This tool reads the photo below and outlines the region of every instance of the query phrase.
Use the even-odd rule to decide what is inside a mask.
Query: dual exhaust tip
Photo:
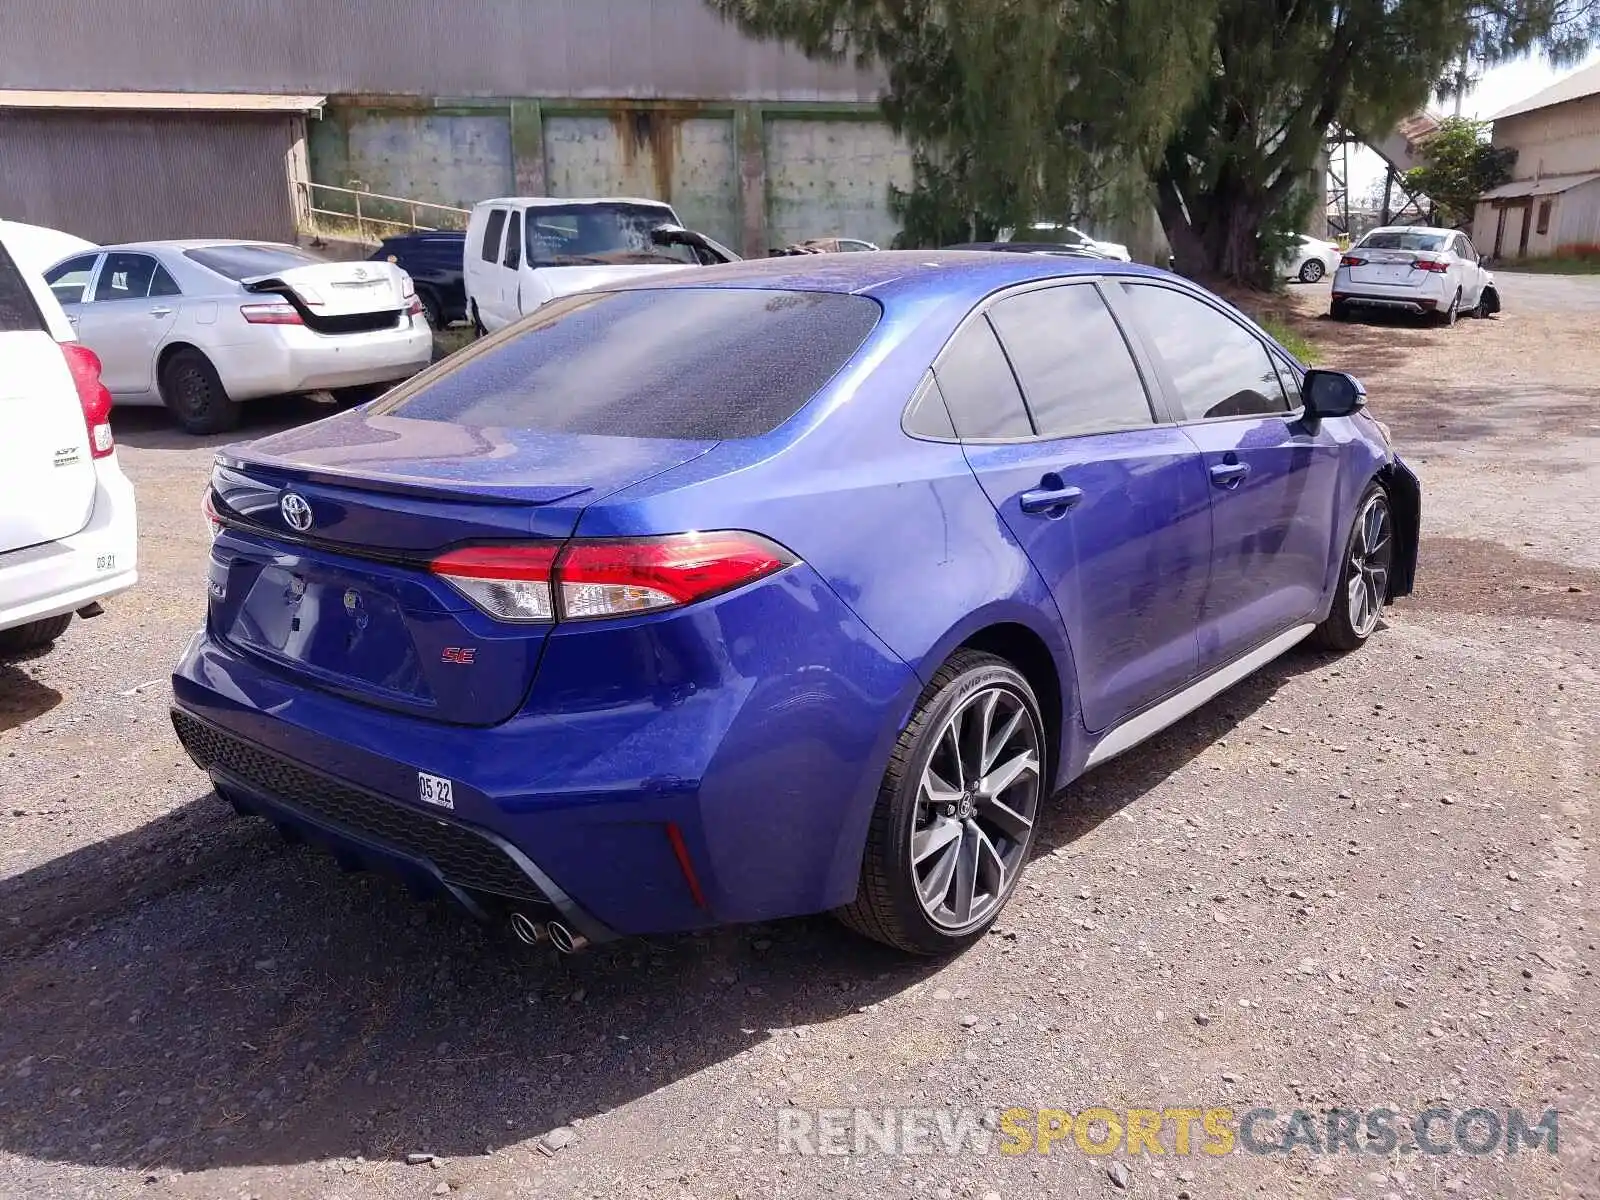
[[[529,946],[538,946],[547,941],[562,954],[574,954],[586,949],[590,939],[573,931],[558,921],[538,922],[521,912],[513,912],[510,917],[511,928],[518,940]]]

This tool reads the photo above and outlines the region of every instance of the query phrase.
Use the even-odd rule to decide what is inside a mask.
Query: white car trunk
[[[0,468],[5,500],[0,503],[0,553],[65,538],[84,529],[94,508],[96,477],[82,407],[62,350],[50,333],[42,330],[0,330]]]
[[[1359,249],[1350,251],[1351,256],[1364,260],[1364,265],[1350,267],[1350,279],[1355,283],[1412,286],[1419,285],[1428,278],[1428,272],[1416,265],[1420,261],[1437,262],[1438,255],[1403,250]]]
[[[393,263],[364,261],[317,263],[244,280],[244,286],[252,292],[290,292],[317,318],[342,317],[387,313],[398,314],[409,302],[409,276]]]

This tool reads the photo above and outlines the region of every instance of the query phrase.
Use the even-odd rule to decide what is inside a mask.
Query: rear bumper
[[[433,883],[475,907],[551,904],[592,940],[826,911],[854,896],[868,819],[901,717],[920,687],[913,673],[874,638],[804,566],[672,616],[550,635],[532,702],[499,727],[462,728],[393,713],[320,691],[200,633],[173,674],[175,717],[191,755],[225,793],[362,861],[395,868],[416,882]],[[430,833],[497,848],[489,875],[429,839]],[[419,800],[418,771],[452,780],[455,805],[447,812]],[[224,758],[198,744],[194,727],[231,742]]]
[[[97,490],[90,522],[80,532],[61,540],[0,555],[0,630],[75,611],[133,586],[137,581],[137,522],[134,490],[113,456],[96,462]]]
[[[1446,284],[1442,276],[1432,275],[1417,286],[1391,285],[1358,282],[1349,278],[1348,269],[1342,269],[1336,273],[1332,289],[1334,303],[1341,303],[1353,307],[1367,307],[1419,314],[1434,312],[1447,305]]]
[[[428,365],[433,353],[432,332],[421,317],[407,318],[396,328],[356,334],[322,335],[300,326],[260,326],[263,336],[258,340],[208,352],[229,395],[238,401],[266,396],[398,381],[416,373]]]

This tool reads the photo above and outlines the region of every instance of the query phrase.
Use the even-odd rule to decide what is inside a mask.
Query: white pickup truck
[[[100,600],[133,586],[137,579],[136,508],[132,485],[120,469],[110,422],[112,398],[100,380],[100,359],[76,340],[62,310],[34,267],[17,265],[0,232],[0,654],[23,653],[49,644],[65,631],[73,615],[98,616]]]

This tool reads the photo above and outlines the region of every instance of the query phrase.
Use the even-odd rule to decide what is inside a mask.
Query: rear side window
[[[988,320],[981,316],[967,324],[945,350],[934,370],[958,437],[967,440],[1019,439],[1033,437],[1034,431],[1012,370]]]
[[[154,297],[165,297],[182,295],[181,289],[163,265],[158,264],[150,287],[149,296]]]
[[[772,430],[800,410],[862,346],[882,312],[871,298],[845,294],[741,289],[655,288],[580,295],[550,302],[512,336],[460,354],[458,366],[439,375],[425,375],[379,402],[379,411],[397,416],[483,427],[526,429],[565,434],[694,440],[756,437]]]
[[[46,326],[27,282],[3,245],[0,243],[0,333],[45,331]]]
[[[509,268],[516,269],[520,267],[522,254],[522,214],[513,212],[509,217],[505,239],[504,265]]]
[[[1175,383],[1183,420],[1199,420],[1288,412],[1289,405],[1273,362],[1263,342],[1221,312],[1196,299],[1170,288],[1137,284],[1123,284],[1133,311]]]
[[[488,215],[480,254],[485,262],[498,263],[502,236],[507,216],[506,209],[491,209]]]
[[[1151,425],[1154,419],[1145,390],[1129,350],[1098,289],[1089,283],[1030,291],[998,301],[989,314],[1018,377],[1040,436],[1062,437]]]
[[[238,244],[206,247],[185,251],[185,257],[214,272],[235,281],[270,275],[325,261],[317,256],[294,247],[265,244]]]
[[[947,440],[956,438],[956,432],[936,379],[930,372],[925,378],[908,407],[903,426],[906,431],[914,436]]]

